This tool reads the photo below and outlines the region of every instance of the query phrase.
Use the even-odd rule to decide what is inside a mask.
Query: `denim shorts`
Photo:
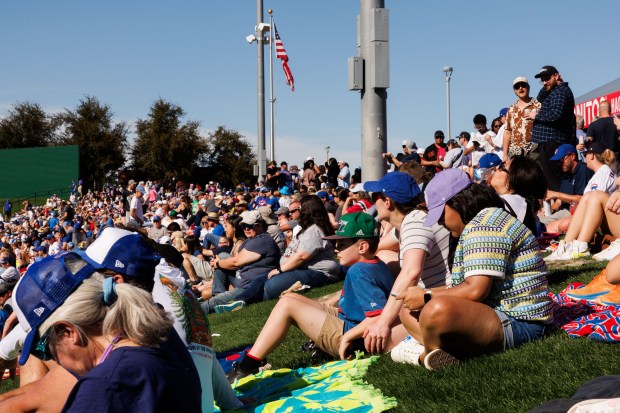
[[[531,321],[524,321],[518,320],[498,310],[494,310],[498,316],[502,325],[504,334],[503,351],[520,346],[525,343],[542,338],[545,335],[548,325],[541,322]]]

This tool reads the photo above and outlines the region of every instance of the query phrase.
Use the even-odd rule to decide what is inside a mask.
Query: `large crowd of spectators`
[[[0,407],[23,411],[54,398],[58,410],[83,411],[97,404],[110,410],[135,405],[130,396],[138,393],[149,402],[131,411],[152,411],[157,404],[194,412],[211,408],[214,400],[225,409],[240,406],[217,363],[204,364],[205,357],[213,359],[209,334],[195,336],[206,324],[207,313],[235,311],[257,301],[280,299],[254,345],[228,377],[231,381],[259,371],[271,351],[283,340],[292,324],[301,329],[318,348],[335,357],[348,358],[355,349],[375,353],[391,352],[393,361],[439,369],[483,354],[504,351],[545,336],[554,318],[547,283],[547,262],[581,258],[606,245],[593,258],[610,261],[606,281],[608,294],[619,280],[620,194],[616,177],[620,119],[611,116],[609,104],[601,103],[600,116],[586,131],[578,128],[572,93],[554,66],[544,66],[537,75],[543,86],[536,98],[530,97],[530,81],[521,75],[513,80],[516,101],[489,123],[483,114],[473,116],[474,130],[446,140],[443,131],[435,131],[433,144],[422,150],[410,139],[402,141],[402,154],[383,153],[388,172],[381,180],[361,182],[360,170],[352,171],[348,163],[331,157],[322,166],[309,156],[300,167],[272,161],[258,184],[223,188],[217,182],[163,185],[158,181],[130,181],[83,193],[81,182],[66,201],[52,195],[43,205],[4,203],[0,255],[0,328],[4,328],[0,356],[8,368],[21,352],[23,390],[0,396]],[[296,293],[344,280],[344,289],[321,304]],[[157,291],[172,291],[186,304],[178,308]],[[161,394],[154,383],[165,378],[169,391]],[[600,294],[593,296],[610,304],[617,297]],[[597,232],[603,232],[605,242],[594,243]],[[542,259],[546,245],[552,253]],[[153,300],[164,307],[155,310]]]

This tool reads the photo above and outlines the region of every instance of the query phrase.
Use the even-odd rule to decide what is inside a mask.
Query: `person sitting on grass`
[[[280,256],[280,250],[276,243],[267,231],[267,225],[258,211],[248,211],[244,216],[240,224],[244,231],[246,239],[240,246],[237,254],[226,259],[216,255],[211,261],[214,271],[218,269],[225,271],[215,272],[212,288],[213,297],[207,298],[201,293],[205,301],[202,302],[201,307],[205,314],[211,312],[226,312],[243,308],[249,302],[260,301],[263,294],[263,288],[267,279],[266,274],[278,267]],[[235,289],[228,289],[231,283]]]
[[[496,193],[487,186],[474,184],[462,170],[452,169],[438,173],[428,185],[425,194],[429,211],[424,224],[428,226],[441,222],[458,242],[453,255],[451,288],[443,287],[423,290],[412,286],[395,297],[403,302],[400,319],[414,339],[409,346],[409,363],[423,366],[432,370],[459,363],[466,358],[506,350],[543,337],[553,319],[552,301],[548,294],[547,271],[535,237],[529,229],[503,208],[504,204]]]
[[[352,355],[355,350],[364,350],[362,335],[366,327],[372,319],[380,314],[386,302],[394,281],[388,267],[374,256],[379,241],[377,224],[370,215],[359,212],[342,216],[335,235],[324,237],[326,239],[336,240],[337,255],[341,265],[350,266],[336,308],[293,293],[285,294],[275,306],[251,350],[229,376],[229,381],[233,381],[258,372],[260,367],[265,364],[265,359],[285,338],[290,328],[294,324],[322,350],[332,355],[344,359]]]

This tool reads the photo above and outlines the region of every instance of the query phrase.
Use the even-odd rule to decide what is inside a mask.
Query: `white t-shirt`
[[[599,169],[588,182],[584,190],[584,194],[588,192],[597,190],[607,192],[605,193],[612,194],[616,189],[616,182],[615,184],[616,175],[611,169],[608,165],[602,165]]]
[[[451,285],[451,276],[448,264],[449,242],[449,233],[443,226],[436,224],[428,228],[423,224],[427,214],[420,210],[412,210],[404,219],[401,225],[398,239],[400,247],[399,258],[401,269],[403,265],[404,254],[411,249],[421,249],[427,252],[422,275],[417,285],[421,288],[429,288],[447,285]]]
[[[499,148],[500,149],[493,149],[491,152],[497,154],[503,161],[503,139],[505,131],[505,124],[503,124],[498,131],[497,135],[492,139],[495,146]]]
[[[138,197],[134,196],[131,200],[130,205],[130,211],[135,208],[135,213],[138,218],[142,221],[144,221],[143,211],[142,207],[142,203]]]

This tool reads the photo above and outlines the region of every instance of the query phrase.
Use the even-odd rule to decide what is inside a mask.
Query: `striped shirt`
[[[548,295],[547,270],[535,238],[529,229],[502,208],[486,208],[479,212],[465,227],[456,248],[452,270],[452,279],[453,285],[461,284],[467,277],[481,275],[493,277],[494,281],[488,295],[483,302],[489,306],[519,320],[552,322],[552,301]]]
[[[403,258],[405,253],[411,249],[422,249],[427,253],[422,274],[418,286],[422,288],[429,288],[447,285],[451,284],[450,270],[448,264],[449,242],[449,233],[443,226],[436,224],[430,227],[423,226],[427,214],[423,211],[419,210],[412,210],[404,219],[401,225],[398,240],[400,245],[399,258],[401,269],[403,266]]]

